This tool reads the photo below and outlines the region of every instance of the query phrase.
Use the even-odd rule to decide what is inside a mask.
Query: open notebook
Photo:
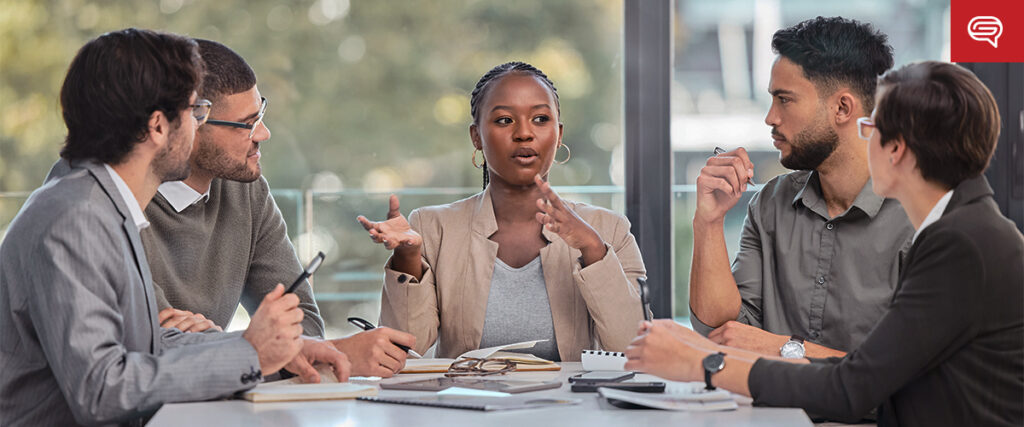
[[[561,369],[556,363],[531,354],[507,351],[520,349],[531,348],[537,343],[546,340],[536,340],[468,351],[458,357],[505,359],[515,362],[517,371],[557,371]],[[405,368],[399,373],[444,373],[456,359],[442,358],[434,358],[432,359],[407,359]]]

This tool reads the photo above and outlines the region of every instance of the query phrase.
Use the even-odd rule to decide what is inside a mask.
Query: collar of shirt
[[[133,193],[117,172],[107,164],[103,164],[110,175],[123,200],[127,206],[133,221],[139,230],[149,227],[150,225]]]
[[[944,195],[939,200],[922,222],[919,228],[915,232],[911,242],[916,241],[916,239],[926,227],[940,219],[945,209],[950,201],[954,191],[950,190]]]
[[[808,175],[806,181],[803,186],[794,197],[792,203],[795,205],[802,200],[805,206],[826,219],[830,218],[822,193],[819,176],[816,171],[811,171]],[[874,218],[878,213],[885,199],[872,192],[872,180],[869,178],[855,199],[851,207],[855,207],[867,214],[869,218]],[[847,215],[845,213],[839,217]]]
[[[163,183],[159,186],[158,191],[169,203],[178,214],[188,207],[201,201],[205,203],[209,198],[210,192],[208,188],[205,193],[201,194],[196,191],[182,181],[171,181]]]

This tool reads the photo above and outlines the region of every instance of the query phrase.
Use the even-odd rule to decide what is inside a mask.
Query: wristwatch
[[[780,354],[782,358],[795,359],[803,358],[805,355],[804,338],[798,335],[792,335],[789,340],[780,348]]]
[[[715,388],[712,384],[711,380],[711,376],[724,368],[725,357],[726,353],[721,352],[709,355],[704,358],[702,363],[705,371],[705,376],[706,390],[715,390]]]

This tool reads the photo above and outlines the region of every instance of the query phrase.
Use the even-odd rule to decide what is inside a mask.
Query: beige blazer
[[[423,278],[419,282],[412,276],[391,269],[391,259],[385,266],[385,282],[382,295],[381,324],[411,333],[417,337],[416,351],[424,352],[440,338],[436,353],[437,357],[453,358],[467,351],[479,348],[483,329],[490,286],[499,244],[488,238],[498,230],[489,190],[450,204],[420,208],[409,214],[410,225],[423,237]],[[645,268],[627,219],[611,211],[581,203],[566,201],[567,205],[599,233],[609,250],[603,259],[584,268],[580,264],[581,251],[569,247],[557,234],[544,229],[543,236],[549,243],[540,253],[560,358],[564,361],[579,361],[584,348],[623,351],[634,337],[643,317],[636,278],[645,275]]]

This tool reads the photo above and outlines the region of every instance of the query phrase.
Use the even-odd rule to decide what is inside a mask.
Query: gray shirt
[[[531,348],[516,351],[533,354],[544,359],[555,361],[560,360],[556,344],[554,327],[540,255],[525,266],[517,268],[510,267],[501,260],[496,258],[487,304],[480,348],[484,348],[533,340],[548,339]]]
[[[302,271],[302,266],[288,237],[285,221],[271,194],[267,181],[262,176],[254,182],[246,183],[217,178],[212,181],[206,202],[200,200],[178,211],[164,193],[165,185],[144,211],[152,225],[141,233],[156,289],[156,300],[160,310],[169,307],[201,313],[219,326],[227,328],[240,302],[251,317],[265,296],[279,283],[289,286]],[[302,324],[305,336],[324,337],[324,324],[308,281],[299,286],[296,291],[304,317]]]
[[[908,248],[914,230],[900,204],[895,200],[881,198],[872,192],[870,179],[847,211],[831,219],[821,192],[818,174],[812,171],[798,171],[774,178],[749,202],[738,254],[731,267],[742,299],[738,321],[781,335],[799,335],[812,342],[843,351],[850,351],[860,344],[889,307],[898,280],[901,256]],[[691,320],[695,329],[705,335],[713,330],[693,316]]]

